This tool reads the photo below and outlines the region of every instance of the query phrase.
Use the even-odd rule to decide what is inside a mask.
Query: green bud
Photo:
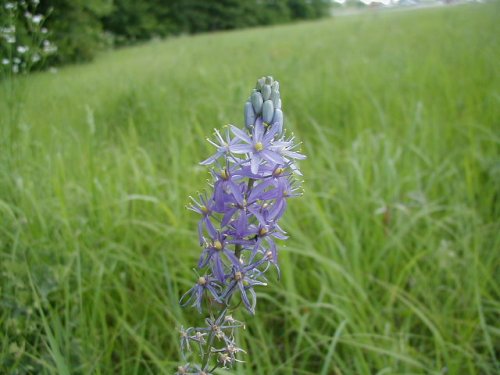
[[[257,80],[256,89],[260,91],[262,88],[262,87],[265,83],[265,78],[263,77]]]
[[[247,128],[248,128],[252,127],[255,123],[255,114],[252,103],[248,101],[245,103],[244,112],[245,124]]]
[[[271,100],[267,100],[263,103],[262,112],[263,116],[263,121],[267,123],[271,123],[272,120],[274,115],[274,106]]]
[[[277,134],[280,135],[281,135],[283,128],[283,112],[280,110],[282,109],[275,109],[274,114],[272,121],[272,123],[273,125],[278,124],[277,126],[279,130]]]
[[[271,94],[271,86],[267,84],[263,86],[261,91],[264,100],[268,100],[270,98]]]
[[[280,95],[279,91],[272,90],[270,98],[272,101],[274,106],[277,107],[280,99]]]
[[[251,96],[251,102],[256,115],[259,115],[261,112],[263,103],[263,99],[261,93],[257,92],[254,92]]]

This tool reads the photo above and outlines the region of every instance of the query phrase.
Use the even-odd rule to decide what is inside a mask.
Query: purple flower
[[[197,308],[200,314],[202,313],[202,300],[206,292],[210,294],[217,302],[222,303],[221,299],[219,297],[220,290],[220,286],[213,277],[208,275],[198,277],[197,283],[182,296],[180,300],[180,304],[184,307],[192,303],[192,306]]]
[[[226,129],[226,139],[223,138],[219,131],[215,129],[216,142],[220,142],[218,144],[214,142],[209,139],[207,139],[211,144],[217,148],[217,150],[215,154],[200,163],[202,165],[207,165],[211,164],[221,157],[233,151],[233,148],[241,142],[235,138],[231,139],[230,135],[229,130]]]
[[[209,262],[210,264],[214,275],[220,282],[224,282],[225,276],[223,255],[234,265],[240,265],[238,258],[235,255],[226,245],[226,237],[219,232],[216,232],[211,240],[205,244],[205,247],[200,257],[198,265],[199,268],[204,268]]]
[[[230,277],[231,281],[227,289],[221,297],[228,300],[236,290],[239,291],[243,302],[248,311],[253,315],[255,313],[256,299],[256,295],[253,289],[256,286],[266,286],[268,283],[258,280],[258,277],[263,277],[262,273],[258,270],[257,266],[263,262],[252,263],[246,266],[235,267]],[[250,299],[248,298],[247,293],[250,293]]]
[[[203,244],[203,228],[204,226],[209,233],[215,233],[216,231],[210,219],[211,216],[214,209],[214,202],[212,199],[208,199],[207,197],[200,194],[199,197],[199,201],[197,201],[192,197],[190,197],[192,202],[187,208],[201,215],[202,215],[202,219],[198,222],[198,233],[199,237],[200,245]]]
[[[244,131],[232,125],[231,130],[235,136],[246,144],[239,144],[232,147],[232,152],[249,154],[251,170],[254,174],[258,173],[259,167],[262,160],[266,160],[272,163],[280,163],[284,165],[285,161],[278,151],[272,150],[272,141],[279,130],[277,125],[266,129],[264,126],[261,117],[256,122],[251,137]]]
[[[241,299],[243,305],[253,316],[257,301],[256,286],[267,286],[266,274],[271,267],[275,267],[280,277],[277,240],[287,240],[287,235],[278,222],[286,210],[288,198],[302,195],[301,189],[295,177],[300,171],[296,162],[306,157],[297,151],[294,137],[286,139],[282,134],[283,116],[278,82],[269,76],[259,79],[250,99],[245,105],[245,124],[248,130],[242,130],[231,124],[223,133],[215,130],[215,141],[208,140],[216,149],[215,154],[203,161],[202,165],[214,165],[211,171],[212,179],[210,193],[193,198],[188,208],[201,216],[198,225],[198,236],[203,249],[197,265],[205,274],[180,299],[181,306],[193,306],[201,313],[205,305],[204,298],[219,304],[211,303],[211,315],[205,320],[206,326],[181,330],[181,352],[188,351],[190,356],[197,352],[203,365],[193,364],[179,367],[178,374],[208,374],[208,369],[227,368],[240,361],[236,356],[244,351],[235,344],[235,330],[244,325],[227,314],[233,297]],[[217,317],[212,316],[213,309],[220,309]]]

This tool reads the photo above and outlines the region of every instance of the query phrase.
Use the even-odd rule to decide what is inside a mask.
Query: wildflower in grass
[[[211,164],[217,160],[221,157],[232,151],[233,147],[240,143],[238,139],[231,139],[228,129],[226,129],[225,139],[216,128],[215,133],[216,140],[215,142],[207,138],[207,140],[218,149],[216,153],[200,163],[202,165],[207,165]]]
[[[25,74],[41,66],[45,59],[57,51],[57,46],[48,39],[48,30],[43,25],[46,19],[46,16],[37,12],[39,5],[39,1],[35,0],[28,1],[6,2],[3,6],[2,12],[3,17],[1,17],[4,24],[0,29],[0,50],[4,52],[9,58],[7,62],[3,62],[0,66],[0,78],[3,76],[10,77],[21,73]]]
[[[181,306],[185,307],[191,303],[193,303],[192,306],[197,308],[200,313],[202,312],[202,300],[206,293],[210,295],[218,302],[223,303],[219,297],[220,290],[220,286],[214,278],[211,275],[199,276],[196,284],[187,292],[181,297],[180,302]]]
[[[215,130],[215,141],[209,140],[216,150],[214,154],[200,163],[212,167],[210,172],[212,179],[210,192],[194,198],[188,208],[201,216],[198,225],[199,241],[203,248],[197,265],[204,276],[199,277],[196,284],[181,297],[181,306],[193,306],[201,313],[207,307],[210,315],[205,321],[205,326],[181,329],[181,349],[185,360],[190,362],[178,368],[177,374],[208,374],[219,368],[229,368],[242,359],[237,358],[245,351],[235,343],[236,330],[244,327],[242,322],[236,320],[228,313],[241,304],[250,314],[254,315],[257,302],[257,289],[268,284],[267,273],[274,268],[280,277],[277,241],[289,238],[278,222],[284,213],[289,198],[301,195],[300,185],[294,176],[301,173],[296,162],[305,158],[298,150],[293,136],[285,139],[283,129],[283,114],[278,82],[271,77],[262,77],[244,107],[245,129],[231,125],[222,132]]]
[[[216,230],[211,221],[211,217],[213,212],[214,207],[214,203],[212,199],[208,199],[206,195],[199,194],[199,202],[192,197],[190,197],[192,202],[187,208],[203,216],[202,217],[198,224],[198,232],[200,244],[201,246],[203,243],[203,229],[205,228],[207,232],[215,234]]]

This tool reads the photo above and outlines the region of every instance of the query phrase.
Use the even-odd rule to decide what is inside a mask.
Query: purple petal
[[[207,165],[211,164],[217,160],[223,153],[219,152],[217,152],[217,153],[211,156],[205,160],[199,163],[201,165]]]
[[[251,170],[254,174],[258,173],[259,166],[261,161],[261,157],[257,154],[253,154],[251,160]]]
[[[215,237],[217,233],[217,232],[210,219],[208,218],[210,217],[205,217],[204,220],[206,227],[208,232],[211,237]]]
[[[252,145],[244,144],[238,144],[230,147],[231,152],[239,154],[242,153],[248,153],[252,152],[253,148],[253,146]]]
[[[252,142],[252,141],[248,134],[242,130],[238,128],[233,125],[231,125],[231,130],[236,137],[240,139],[249,144],[253,143]]]
[[[223,227],[227,225],[230,221],[233,216],[237,210],[237,208],[229,208],[231,209],[227,209],[226,213],[225,213],[221,222],[221,227]]]
[[[261,199],[260,196],[266,188],[270,186],[273,182],[273,180],[272,179],[268,179],[253,187],[249,196],[248,199],[249,202],[253,202],[259,199]]]
[[[282,156],[275,152],[270,150],[263,150],[261,153],[263,157],[271,162],[278,164],[284,164],[285,162]]]
[[[238,203],[238,204],[243,205],[243,198],[242,194],[238,185],[231,181],[228,181],[229,188],[235,199]]]
[[[273,140],[274,136],[278,133],[279,129],[279,128],[276,124],[269,128],[263,139],[263,143],[268,144]]]
[[[264,132],[264,127],[262,123],[262,121],[257,121],[254,127],[253,139],[253,143],[261,142]]]
[[[254,310],[246,294],[246,292],[242,282],[238,282],[238,286],[240,290],[242,299],[244,304],[247,309],[252,315],[254,314]]]
[[[214,255],[214,261],[212,269],[214,273],[214,275],[219,281],[224,282],[225,277],[223,263],[219,254]]]
[[[306,156],[297,152],[294,151],[284,150],[283,149],[282,154],[293,159],[303,160],[306,159]]]

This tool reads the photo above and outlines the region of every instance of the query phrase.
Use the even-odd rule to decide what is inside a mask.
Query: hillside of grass
[[[500,242],[500,155],[499,2],[395,13],[372,13],[285,26],[176,38],[101,55],[93,64],[65,67],[56,74],[40,74],[0,84],[0,374],[172,374],[180,361],[178,328],[200,320],[195,310],[179,308],[178,299],[195,281],[194,269],[199,255],[195,214],[185,209],[188,197],[205,188],[209,172],[197,163],[214,151],[204,138],[226,123],[243,124],[243,106],[257,77],[270,74],[280,81],[287,127],[303,144],[304,197],[291,201],[282,225],[291,237],[280,247],[281,280],[270,279],[270,287],[260,289],[256,317],[239,312],[237,317],[248,325],[238,339],[247,352],[236,374],[494,374],[498,372],[500,307],[498,275]]]

